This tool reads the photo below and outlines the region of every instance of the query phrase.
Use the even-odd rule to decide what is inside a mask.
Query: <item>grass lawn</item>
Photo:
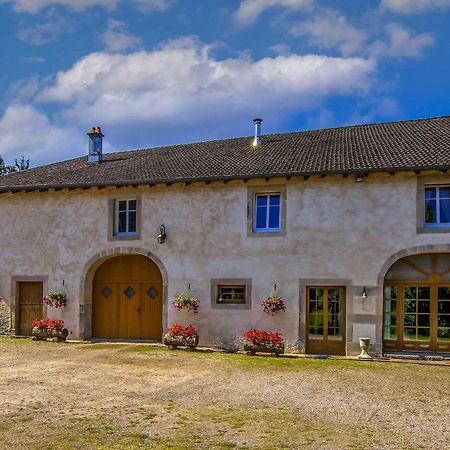
[[[54,344],[21,339],[0,338],[0,447],[6,449],[159,449],[302,448],[325,449],[403,449],[450,449],[450,367],[414,364],[278,358],[167,350],[146,345],[124,344]]]

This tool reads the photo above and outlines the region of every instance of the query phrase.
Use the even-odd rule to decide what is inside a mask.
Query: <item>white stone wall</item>
[[[305,303],[304,280],[342,280],[342,285],[347,285],[347,337],[349,351],[354,351],[357,339],[363,333],[381,343],[382,309],[382,293],[378,278],[381,269],[388,259],[402,250],[425,245],[443,246],[450,243],[450,235],[445,233],[416,234],[417,175],[411,174],[370,175],[363,183],[356,183],[354,177],[296,178],[287,181],[287,234],[279,237],[247,237],[247,191],[249,185],[268,185],[265,181],[219,183],[130,188],[115,188],[0,195],[1,224],[0,245],[0,294],[11,307],[14,319],[16,304],[15,280],[25,277],[48,277],[48,289],[65,286],[69,300],[68,306],[62,310],[48,309],[47,316],[64,319],[73,339],[79,337],[85,318],[80,316],[80,308],[89,314],[89,297],[84,286],[88,262],[96,255],[110,253],[125,248],[134,248],[149,252],[158,258],[167,272],[167,313],[165,326],[175,321],[191,323],[199,328],[202,343],[229,344],[251,327],[281,331],[290,343],[304,349],[305,323]],[[108,241],[108,204],[111,198],[128,193],[132,197],[139,193],[142,201],[142,228],[139,240]],[[252,278],[252,310],[219,310],[211,308],[211,278]],[[201,300],[200,312],[195,315],[175,311],[169,303],[185,283],[190,283],[193,291]],[[272,283],[277,283],[282,297],[286,299],[287,311],[274,317],[265,316],[260,306],[260,300],[268,296]],[[165,244],[159,245],[156,239],[161,223],[166,225],[168,237]],[[361,296],[363,285],[367,288],[368,298],[362,302]]]

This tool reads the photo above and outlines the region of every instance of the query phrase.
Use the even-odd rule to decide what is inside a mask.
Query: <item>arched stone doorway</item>
[[[397,260],[388,270],[384,279],[384,292],[383,309],[384,313],[383,334],[383,344],[384,350],[406,351],[423,351],[450,352],[450,253],[429,253],[409,256]]]

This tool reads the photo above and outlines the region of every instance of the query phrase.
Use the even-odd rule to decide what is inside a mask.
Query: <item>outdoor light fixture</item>
[[[167,235],[166,236],[165,226],[162,224],[160,227],[160,232],[158,236],[157,235],[158,242],[159,244],[163,244],[165,242]]]
[[[367,297],[366,288],[364,285],[362,296],[363,299],[366,299]]]
[[[364,180],[364,175],[362,174],[358,174],[356,177],[356,182],[363,182]]]

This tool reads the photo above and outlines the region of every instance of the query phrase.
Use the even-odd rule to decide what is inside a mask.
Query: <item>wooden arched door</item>
[[[162,302],[163,286],[161,272],[155,263],[143,255],[122,255],[109,259],[101,264],[94,275],[93,286],[92,335],[95,338],[133,339],[162,340]]]

